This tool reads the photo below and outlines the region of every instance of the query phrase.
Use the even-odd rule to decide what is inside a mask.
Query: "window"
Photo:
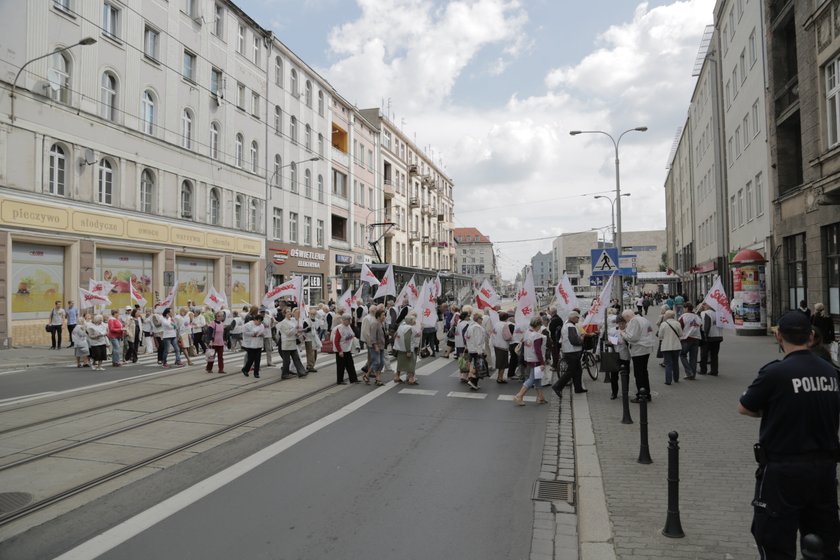
[[[116,121],[117,86],[117,82],[115,76],[110,72],[105,72],[102,74],[100,98],[100,115],[105,119],[111,121]]]
[[[253,38],[253,61],[255,65],[260,65],[260,54],[261,50],[260,43],[260,38],[256,33]]]
[[[308,216],[304,216],[304,231],[303,244],[308,246],[312,246],[312,218]]]
[[[737,66],[733,68],[731,77],[732,87],[732,91],[733,99],[737,97],[738,89]]]
[[[272,234],[274,239],[278,240],[282,240],[283,236],[282,234],[283,230],[282,215],[282,210],[278,208],[274,208],[273,211]]]
[[[103,3],[102,20],[102,31],[105,35],[115,39],[119,37],[120,9],[115,5],[107,1]]]
[[[385,148],[390,149],[391,147],[391,133],[387,131],[385,131],[383,136],[382,139],[382,146]]]
[[[193,219],[193,189],[192,185],[189,181],[185,180],[181,183],[180,196],[181,217],[185,219]]]
[[[362,207],[366,204],[364,204],[365,192],[365,188],[364,184],[360,183],[358,189],[357,204]]]
[[[374,209],[375,205],[374,204],[374,192],[373,187],[369,187],[368,192],[369,196],[368,197],[368,208],[370,209]]]
[[[242,133],[236,135],[235,142],[235,165],[240,168],[243,166],[244,152],[244,139]]]
[[[251,107],[251,114],[259,119],[259,114],[260,98],[259,94],[256,92],[252,92]]]
[[[140,211],[146,213],[152,213],[153,209],[153,201],[155,177],[151,170],[147,169],[144,169],[141,174],[140,191]]]
[[[746,220],[747,222],[752,221],[753,217],[753,186],[752,181],[747,181],[745,189],[745,206]]]
[[[209,220],[211,225],[220,225],[220,221],[221,213],[220,214],[221,204],[220,197],[218,189],[214,188],[210,190],[209,199]]]
[[[749,116],[750,115],[746,114],[742,121],[743,145],[745,149],[748,145],[751,139],[749,132]]]
[[[220,127],[218,123],[212,122],[210,129],[210,157],[213,159],[219,159],[219,149]]]
[[[244,25],[240,24],[238,27],[237,44],[237,52],[243,55],[245,54],[245,39],[246,31]]]
[[[210,90],[212,95],[219,96],[222,86],[223,82],[222,77],[222,71],[217,68],[212,68],[211,73]]]
[[[757,99],[752,106],[752,126],[754,135],[758,135],[760,131],[759,110],[759,102]]]
[[[70,103],[70,63],[66,52],[57,52],[50,57],[50,62],[48,72],[48,80],[52,86],[48,89],[50,97],[55,101],[66,103]]]
[[[245,108],[245,101],[246,89],[244,85],[240,83],[237,83],[237,95],[236,104],[238,108],[244,110]]]
[[[310,125],[306,123],[305,128],[305,139],[304,143],[306,150],[311,152],[311,148],[312,134]]]
[[[289,131],[290,139],[293,143],[297,143],[297,120],[295,116],[290,116],[290,124]]]
[[[184,13],[190,17],[194,17],[198,14],[196,12],[195,1],[197,0],[183,0],[184,9]]]
[[[280,105],[275,106],[274,117],[274,128],[276,134],[281,135],[282,133],[282,111]]]
[[[347,219],[338,215],[332,214],[331,217],[331,234],[333,239],[343,241],[347,241]]]
[[[312,85],[310,81],[306,79],[305,86],[305,102],[308,107],[312,108]]]
[[[764,212],[763,199],[763,195],[762,172],[755,175],[754,185],[755,183],[755,204],[756,202],[755,215],[760,217]]]
[[[318,113],[320,116],[324,116],[325,103],[324,99],[324,95],[323,91],[319,90],[318,93]]]
[[[347,199],[347,176],[344,174],[334,169],[333,171],[332,194]]]
[[[300,92],[298,88],[297,73],[296,69],[291,69],[290,76],[290,88],[291,92],[294,97],[300,97]]]
[[[294,212],[289,212],[289,243],[298,243],[298,214]]]
[[[146,24],[144,31],[144,55],[149,58],[155,61],[159,60],[159,48],[160,34],[158,30]]]
[[[830,147],[837,145],[840,141],[838,133],[840,114],[840,79],[838,79],[838,68],[840,68],[840,56],[827,64],[825,68],[826,92],[826,111],[828,122],[828,142]]]
[[[739,57],[739,69],[741,77],[741,84],[745,81],[747,76],[746,69],[746,59],[745,50],[742,50]]]
[[[66,175],[66,158],[64,149],[59,144],[53,144],[50,150],[49,157],[49,184],[48,182],[49,193],[61,196],[65,195]]]
[[[828,311],[830,315],[836,315],[840,314],[840,222],[822,227],[823,247],[823,253],[825,256],[826,276]]]
[[[275,84],[281,88],[283,88],[283,62],[281,56],[275,56]]]
[[[316,246],[320,248],[324,247],[324,220],[317,220],[316,229]]]
[[[297,169],[296,164],[297,163],[293,162],[289,164],[290,172],[290,188],[291,192],[296,193],[298,192],[297,173]]]
[[[216,2],[214,9],[214,23],[212,32],[216,37],[223,38],[224,22],[224,7],[220,4]]]
[[[741,126],[737,126],[735,132],[734,136],[735,146],[735,152],[736,158],[741,156]]]
[[[729,16],[729,39],[731,40],[734,38],[735,30],[734,8],[730,9]]]
[[[234,206],[234,220],[235,228],[240,230],[244,229],[244,197],[241,195],[236,195]]]
[[[103,158],[100,161],[98,171],[98,202],[102,204],[111,205],[113,200],[113,190],[114,174],[112,165],[109,160]]]
[[[70,11],[71,9],[71,4],[70,0],[53,0],[53,5],[56,7],[65,11]]]
[[[324,138],[323,136],[320,132],[318,135],[318,152],[319,156],[324,157]]]
[[[736,198],[734,194],[730,198],[730,228],[733,232],[736,228],[737,221],[736,204]]]
[[[153,93],[149,90],[145,90],[142,99],[142,107],[141,111],[142,117],[142,129],[144,133],[151,135],[155,133],[156,108],[155,97]]]
[[[281,176],[282,160],[280,154],[275,154],[274,161],[274,169],[272,177],[272,184],[277,187],[282,187],[282,174]]]
[[[723,52],[725,56],[728,51],[728,45],[729,43],[727,30],[729,30],[725,24],[722,28],[722,42]]]
[[[373,169],[373,153],[372,149],[368,149],[368,169],[372,171]]]
[[[189,109],[185,109],[182,114],[181,132],[182,140],[182,147],[188,149],[192,149],[193,119],[192,113]]]
[[[318,201],[323,203],[324,201],[324,185],[323,176],[319,174],[317,179],[318,197]]]
[[[249,207],[250,211],[249,216],[249,225],[251,231],[256,231],[258,228],[258,205],[256,199],[251,199]]]
[[[754,65],[757,59],[756,40],[756,31],[757,30],[753,29],[749,37],[748,43],[749,47],[749,58],[750,68]]]
[[[251,144],[250,150],[251,162],[251,169],[253,173],[257,173],[259,168],[258,165],[258,143],[254,140]]]
[[[306,169],[304,175],[304,194],[306,198],[312,198],[312,182],[311,171],[308,169]]]
[[[786,280],[788,291],[788,299],[787,303],[789,309],[796,309],[800,301],[805,300],[807,289],[807,269],[806,244],[805,233],[795,235],[783,238],[783,242],[786,276]]]
[[[727,159],[730,167],[732,165],[734,161],[733,139],[731,136],[728,140],[727,145]]]

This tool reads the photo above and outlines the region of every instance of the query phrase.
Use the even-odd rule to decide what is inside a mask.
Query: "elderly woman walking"
[[[657,335],[660,342],[660,347],[665,365],[665,384],[670,385],[679,381],[679,358],[682,347],[681,337],[683,336],[683,331],[679,321],[676,320],[674,311],[669,310],[664,313]],[[693,376],[687,376],[687,379],[693,379]]]
[[[87,332],[87,327],[90,321],[90,315],[86,314],[75,326],[71,334],[71,341],[73,345],[78,368],[90,366],[90,347]]]
[[[646,400],[651,401],[651,396],[648,369],[648,361],[655,342],[655,332],[648,319],[636,314],[631,310],[625,310],[622,315],[627,322],[626,328],[619,334],[629,344],[631,359],[633,366],[633,372],[637,389],[637,396],[630,401],[636,403],[641,402],[641,389],[647,390]]]
[[[225,346],[224,339],[224,320],[225,316],[224,312],[220,310],[215,313],[214,321],[210,323],[207,328],[207,342],[212,352],[208,357],[206,368],[206,373],[212,373],[214,362],[218,359],[218,373],[225,374],[223,355]]]
[[[478,384],[479,377],[488,373],[485,353],[486,349],[487,334],[483,324],[484,315],[479,311],[475,311],[464,334],[466,353],[468,351],[470,364],[467,383],[472,391],[476,391],[479,389]]]
[[[417,355],[421,336],[421,332],[416,326],[416,315],[413,313],[409,313],[397,329],[393,344],[394,349],[397,353],[397,366],[394,380],[397,384],[402,382],[401,373],[405,372],[407,376],[407,383],[411,385],[417,385],[415,378]]]
[[[331,337],[336,355],[336,365],[337,385],[345,385],[344,374],[346,369],[350,383],[357,383],[358,381],[353,360],[352,353],[355,338],[355,334],[350,324],[352,319],[349,314],[344,313],[337,316],[339,323],[333,330]]]
[[[90,346],[90,356],[92,364],[91,368],[94,370],[103,371],[102,362],[107,358],[108,330],[107,324],[103,323],[103,317],[100,313],[93,317],[93,321],[87,325],[87,334]]]
[[[261,355],[264,347],[263,334],[265,328],[263,324],[263,316],[258,313],[248,316],[252,319],[244,325],[242,342],[242,346],[246,353],[246,361],[241,371],[247,378],[252,368],[254,379],[259,379]]]
[[[537,368],[545,368],[545,355],[547,348],[546,336],[542,334],[543,322],[540,317],[534,317],[530,323],[530,329],[523,334],[524,358],[524,368],[528,375],[527,379],[513,399],[515,405],[524,407],[524,396],[530,388],[536,387],[537,395],[537,404],[543,404],[547,402],[544,396],[542,388],[542,376],[537,379]]]

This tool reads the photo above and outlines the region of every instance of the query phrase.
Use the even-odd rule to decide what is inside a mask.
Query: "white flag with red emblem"
[[[373,299],[378,299],[389,295],[392,296],[396,296],[395,282],[394,280],[393,265],[390,263],[381,281],[380,282],[376,293]]]
[[[717,276],[715,281],[709,292],[704,299],[703,302],[708,305],[715,311],[716,317],[716,323],[718,327],[728,329],[735,330],[735,327],[729,301],[721,281],[720,276]]]
[[[147,305],[147,301],[139,290],[137,290],[132,282],[129,282],[130,294],[130,298],[142,307],[144,307]]]
[[[108,296],[114,287],[113,283],[103,280],[95,280],[91,278],[89,281],[89,286],[88,291],[101,296]]]
[[[361,281],[372,285],[379,285],[380,282],[375,275],[370,269],[367,264],[362,264],[360,275]]]
[[[476,296],[476,303],[479,309],[494,308],[500,303],[500,299],[496,291],[487,279],[485,279],[482,284]]]
[[[437,323],[437,318],[436,299],[434,290],[434,282],[425,282],[420,292],[420,298],[418,312],[422,327],[435,327]]]
[[[273,308],[275,301],[282,297],[287,297],[299,298],[301,289],[302,279],[300,276],[294,276],[292,279],[269,290],[265,295],[261,304],[267,308]]]
[[[227,307],[228,303],[225,294],[216,290],[212,285],[208,291],[203,303],[215,311],[218,311],[223,305]]]
[[[593,299],[592,303],[586,318],[582,321],[581,326],[584,326],[592,324],[602,326],[606,319],[605,315],[611,296],[613,288],[613,281],[615,277],[615,271],[605,284],[599,296]]]
[[[363,303],[363,289],[364,287],[362,283],[353,296],[351,304],[352,307],[357,307]]]
[[[564,315],[574,309],[579,308],[578,300],[566,272],[565,272],[555,288],[556,304],[558,311],[562,311]]]
[[[439,299],[442,295],[442,283],[440,277],[440,273],[438,272],[435,278],[434,284],[435,292],[435,296]]]
[[[516,330],[522,333],[526,332],[530,327],[530,322],[536,315],[536,309],[537,303],[532,272],[529,268],[525,280],[517,295],[517,305],[515,315],[515,324]]]
[[[154,312],[158,314],[162,313],[165,309],[170,308],[174,305],[178,283],[176,279],[174,284],[170,289],[165,299],[159,302],[154,307]]]
[[[80,302],[79,309],[85,309],[98,306],[108,306],[112,303],[107,296],[98,294],[91,291],[81,288],[79,289],[80,297]]]
[[[346,312],[350,312],[352,307],[353,301],[353,295],[352,288],[348,288],[338,299],[336,302],[337,309],[343,310]]]

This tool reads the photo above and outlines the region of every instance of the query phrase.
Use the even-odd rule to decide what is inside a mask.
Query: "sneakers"
[[[474,391],[478,391],[479,387],[476,380],[474,379],[470,379],[467,381],[467,385],[471,388],[470,389]]]

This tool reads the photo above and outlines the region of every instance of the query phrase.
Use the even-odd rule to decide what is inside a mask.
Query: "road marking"
[[[87,560],[100,556],[233,481],[270,460],[293,446],[359,409],[397,385],[391,382],[365,395],[340,409],[308,425],[237,463],[142,512],[59,556],[54,560]]]
[[[16,369],[18,370],[13,370],[1,372],[0,375],[1,376],[11,374],[23,372],[28,370],[26,369]]]
[[[419,395],[434,396],[439,392],[436,390],[432,390],[416,389],[406,388],[399,391],[399,394]]]
[[[497,399],[497,400],[502,401],[513,401],[514,395],[499,395]],[[536,402],[536,397],[534,396],[524,396],[522,401],[529,402]]]
[[[445,358],[436,358],[431,362],[423,366],[417,370],[415,374],[419,376],[425,376],[430,375],[434,373],[443,367],[449,360]]]
[[[0,406],[3,406],[21,403],[56,394],[55,392],[45,392],[43,393],[8,398],[6,399],[0,400]]]
[[[479,393],[470,393],[458,392],[452,391],[447,394],[447,397],[459,398],[472,399],[479,399],[479,400],[487,398],[487,394]]]

